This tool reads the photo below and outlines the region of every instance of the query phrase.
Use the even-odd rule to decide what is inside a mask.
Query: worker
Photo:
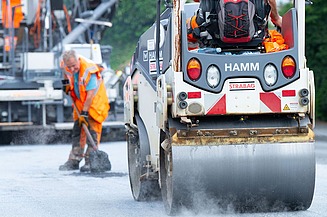
[[[65,78],[63,81],[63,90],[66,94],[70,95],[75,105],[73,115],[74,122],[72,134],[72,148],[67,162],[59,167],[59,170],[78,170],[80,161],[84,158],[86,164],[80,168],[81,173],[90,171],[90,163],[89,154],[93,149],[91,143],[87,141],[87,137],[82,126],[83,123],[87,126],[93,139],[98,147],[101,138],[102,126],[103,121],[107,118],[110,107],[104,84],[100,73],[101,69],[93,62],[81,56],[78,56],[74,50],[68,50],[63,53],[62,58],[63,69]],[[84,150],[87,142],[88,146],[84,155]]]
[[[234,1],[223,1],[201,0],[200,3],[199,8],[194,16],[190,17],[187,21],[189,51],[198,48],[201,37],[209,35],[213,38],[218,39],[224,43],[240,43],[249,42],[255,34],[260,37],[266,36],[265,34],[267,26],[267,21],[269,14],[273,24],[279,28],[282,28],[282,18],[279,14],[277,8],[276,0],[265,0],[245,1],[238,0]],[[248,17],[253,17],[253,22],[245,20]],[[260,7],[260,9],[252,10],[252,7]],[[239,13],[241,14],[233,14],[233,12]],[[199,2],[199,0],[194,0],[195,2]],[[229,19],[228,22],[224,19]],[[222,12],[221,10],[226,10]]]

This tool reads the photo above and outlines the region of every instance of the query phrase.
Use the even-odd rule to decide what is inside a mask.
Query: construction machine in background
[[[72,121],[72,106],[67,97],[61,90],[61,81],[63,77],[60,67],[60,57],[63,51],[71,48],[105,68],[103,75],[106,80],[107,89],[110,101],[113,105],[118,96],[116,87],[112,86],[112,80],[117,80],[117,74],[110,68],[109,61],[111,46],[101,46],[100,43],[105,29],[111,26],[111,21],[118,5],[118,0],[76,0],[72,1],[54,0],[3,0],[1,6],[0,34],[2,38],[0,42],[0,56],[1,60],[0,67],[0,131],[13,131],[31,129],[71,129],[73,123],[65,124]]]
[[[211,209],[210,205],[216,205],[223,210],[250,211],[270,211],[305,210],[310,207],[313,197],[315,182],[314,123],[315,98],[314,77],[313,72],[306,66],[305,49],[305,0],[295,0],[294,5],[283,17],[281,33],[289,49],[268,53],[261,47],[251,48],[238,46],[233,49],[213,46],[191,51],[188,48],[186,20],[199,8],[199,3],[185,3],[181,0],[165,1],[166,9],[160,14],[160,0],[158,0],[157,22],[141,36],[131,62],[131,72],[124,85],[124,118],[127,129],[128,161],[130,184],[134,199],[138,201],[150,200],[162,196],[167,214],[175,214],[182,208]]]

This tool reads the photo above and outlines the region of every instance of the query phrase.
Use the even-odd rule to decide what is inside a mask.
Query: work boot
[[[85,165],[80,168],[80,172],[90,172],[91,168],[90,167],[90,163],[85,163]]]
[[[77,160],[68,160],[65,164],[61,165],[60,164],[59,170],[62,171],[77,170],[79,169],[79,161]]]
[[[89,144],[85,153],[84,159],[85,161],[85,165],[80,168],[80,172],[89,172],[91,171],[90,160],[90,156],[89,156],[91,151],[93,151],[93,149]]]
[[[87,152],[84,159],[85,159],[85,165],[80,168],[80,172],[90,172],[91,168],[90,167],[90,162],[89,153]]]

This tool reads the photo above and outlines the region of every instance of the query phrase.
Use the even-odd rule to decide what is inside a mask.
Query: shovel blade
[[[91,172],[101,172],[110,171],[111,169],[111,164],[109,160],[108,154],[103,151],[97,150],[98,151],[94,151],[90,152],[90,168]]]

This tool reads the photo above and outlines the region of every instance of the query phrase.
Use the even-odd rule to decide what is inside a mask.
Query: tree
[[[327,120],[327,117],[323,114],[327,114],[327,100],[324,99],[327,95],[327,72],[323,69],[327,69],[327,41],[325,40],[327,32],[327,27],[323,21],[326,21],[327,7],[327,1],[321,0],[315,0],[313,5],[307,5],[306,10],[306,50],[307,64],[309,68],[313,70],[315,75],[316,95],[316,115],[317,119],[323,120]],[[292,3],[282,4],[280,10],[280,14],[282,15],[291,7]]]
[[[325,98],[327,95],[327,70],[326,72],[327,64],[327,41],[325,40],[327,35],[327,26],[325,22],[326,21],[327,7],[327,1],[323,0],[315,0],[314,4],[306,7],[306,55],[308,62],[308,66],[313,70],[315,75],[316,93],[316,115],[317,119],[323,120],[327,120],[327,116],[324,115],[327,114],[327,101]]]
[[[121,0],[119,4],[115,17],[112,21],[113,27],[107,30],[104,37],[104,42],[110,44],[113,48],[112,55],[110,60],[112,68],[117,69],[121,68],[125,64],[129,61],[135,49],[138,40],[141,35],[155,22],[156,10],[156,1],[152,0]]]

